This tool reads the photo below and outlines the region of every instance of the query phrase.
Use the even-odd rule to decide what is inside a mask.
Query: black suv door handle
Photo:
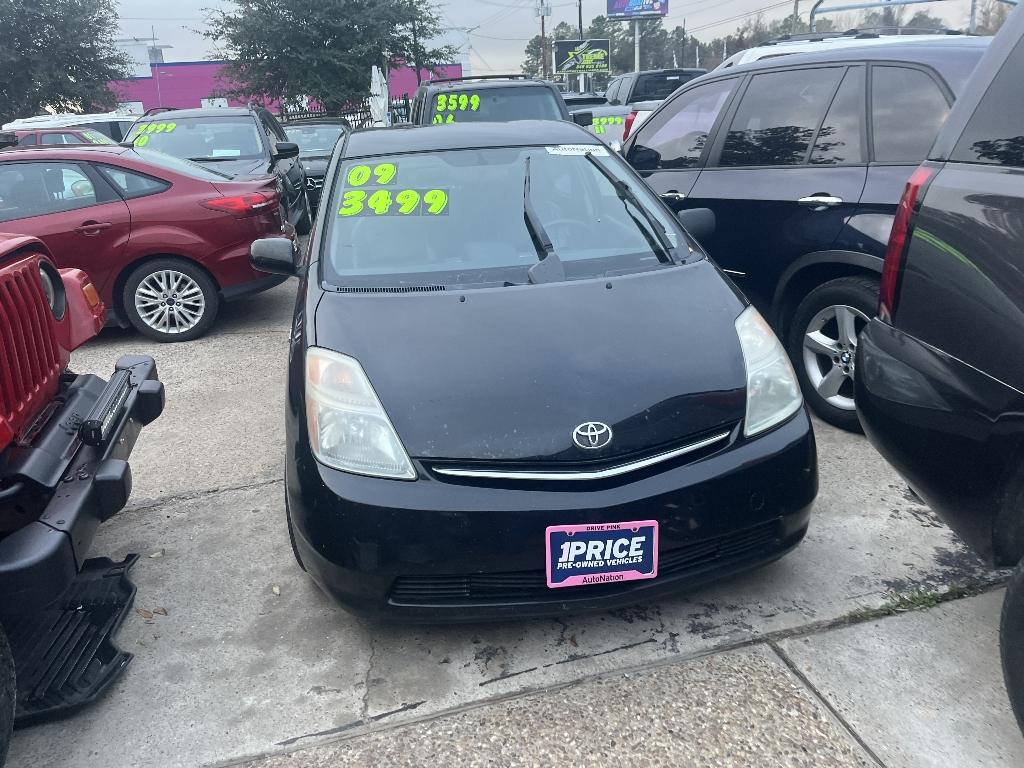
[[[681,202],[686,199],[686,195],[676,190],[671,190],[661,194],[660,198],[668,202]]]
[[[839,205],[843,203],[842,198],[837,197],[824,193],[816,193],[812,195],[803,197],[798,199],[798,204],[821,210]]]

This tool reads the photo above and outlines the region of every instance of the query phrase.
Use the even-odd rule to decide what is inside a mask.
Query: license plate
[[[553,588],[621,582],[655,578],[657,574],[658,556],[658,522],[653,520],[614,523],[551,526],[546,528],[547,586]]]

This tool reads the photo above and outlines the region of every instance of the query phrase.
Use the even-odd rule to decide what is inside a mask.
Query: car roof
[[[707,82],[711,79],[741,75],[751,72],[796,67],[804,65],[872,61],[883,62],[887,61],[925,65],[937,71],[947,82],[955,93],[959,93],[964,83],[987,48],[992,37],[951,37],[939,40],[921,41],[857,47],[842,47],[806,53],[797,53],[776,57],[764,58],[724,69],[719,68],[706,75],[686,83],[684,88],[689,88],[692,84]]]
[[[605,146],[595,135],[568,121],[544,120],[525,120],[509,122],[453,123],[441,125],[404,125],[387,128],[374,128],[357,130],[351,133],[344,145],[343,156],[353,157],[476,148],[485,148],[558,144],[582,144]]]
[[[315,118],[303,118],[290,120],[281,124],[284,129],[313,125],[331,125],[344,127],[351,125],[347,118],[339,117],[317,117]]]
[[[658,69],[643,70],[638,72],[629,72],[623,74],[625,75],[655,75],[690,74],[704,74],[707,70],[703,68],[662,68]]]
[[[502,78],[482,79],[468,79],[436,80],[423,83],[424,88],[443,88],[456,89],[463,88],[476,90],[485,89],[511,87],[543,87],[548,88],[555,87],[555,83],[537,78],[515,78],[511,77],[506,79]]]
[[[170,119],[176,119],[198,117],[237,116],[244,116],[251,115],[252,111],[246,107],[213,107],[209,108],[197,108],[162,111],[139,119],[140,122],[166,121]]]
[[[22,128],[14,129],[14,133],[23,133],[60,134],[79,131],[92,130],[88,124],[81,125],[57,127],[35,128]]]
[[[992,37],[956,37],[951,36],[937,39],[915,41],[910,37],[906,41],[879,45],[845,46],[763,58],[728,68],[714,70],[711,75],[721,75],[811,63],[886,60],[905,61],[909,63],[920,63],[934,66],[946,57],[959,51],[966,51],[979,56],[987,47]]]
[[[125,154],[131,148],[116,144],[85,144],[81,145],[49,145],[15,146],[0,150],[0,158],[5,160],[18,159],[22,160],[31,159],[34,152],[50,157],[57,154],[65,156],[61,159],[80,160],[96,160],[95,155],[118,156]]]

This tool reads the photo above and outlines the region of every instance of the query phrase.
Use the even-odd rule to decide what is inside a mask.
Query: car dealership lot
[[[156,347],[131,331],[109,331],[74,355],[75,369],[102,372],[119,353],[147,350],[154,354],[167,392],[166,412],[142,434],[132,458],[135,486],[129,508],[100,529],[93,555],[142,554],[132,574],[139,590],[133,611],[120,633],[120,644],[136,658],[106,698],[70,720],[20,731],[14,738],[10,766],[180,766],[217,765],[318,744],[473,704],[616,672],[672,662],[769,638],[780,645],[791,668],[773,661],[767,674],[800,674],[866,742],[887,765],[926,765],[960,751],[983,765],[1019,765],[1024,759],[1024,741],[1016,731],[998,678],[992,594],[969,598],[928,611],[826,631],[846,617],[865,618],[865,611],[892,603],[896,592],[922,604],[952,588],[983,591],[1002,577],[984,568],[906,488],[864,439],[816,424],[822,484],[807,540],[790,555],[763,569],[663,602],[582,617],[476,625],[408,626],[375,624],[350,617],[324,597],[292,560],[284,521],[282,484],[284,367],[295,281],[226,307],[212,333],[194,342]],[[916,743],[896,744],[901,735],[878,710],[878,687],[908,674],[928,681],[932,668],[936,700],[905,703]],[[962,665],[941,652],[960,653],[972,638],[978,642]],[[965,639],[943,650],[926,639],[945,635]],[[989,708],[963,706],[965,690]],[[901,653],[882,652],[898,641]]]

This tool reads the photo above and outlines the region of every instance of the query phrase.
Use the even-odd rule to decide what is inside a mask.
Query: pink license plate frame
[[[651,579],[656,578],[658,572],[659,524],[655,519],[635,521],[548,526],[545,531],[545,550],[547,587],[554,589],[573,586],[593,585]],[[552,538],[573,538],[580,534],[580,540],[591,541],[614,541],[620,538],[632,538],[647,530],[652,531],[653,535],[646,546],[649,555],[647,567],[636,568],[629,565],[618,568],[610,566],[590,569],[556,581],[552,579],[553,569]]]

